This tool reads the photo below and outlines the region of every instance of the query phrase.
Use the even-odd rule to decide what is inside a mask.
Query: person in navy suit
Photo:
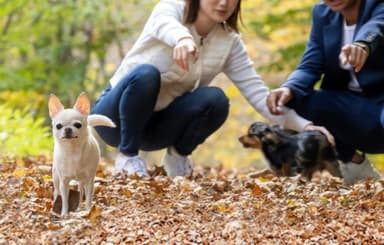
[[[319,125],[326,127],[335,137],[339,158],[342,162],[340,166],[345,183],[352,184],[359,180],[370,177],[376,180],[380,178],[379,174],[365,157],[364,153],[384,153],[384,45],[384,1],[376,0],[324,0],[314,6],[312,14],[312,26],[308,42],[300,64],[290,75],[285,83],[281,87],[271,91],[267,100],[268,107],[272,114],[278,114],[283,113],[278,109],[284,105],[295,109],[297,113]],[[320,81],[320,88],[315,90],[315,85]]]

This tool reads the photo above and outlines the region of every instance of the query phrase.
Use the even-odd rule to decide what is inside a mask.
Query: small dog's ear
[[[243,147],[248,148],[254,148],[259,149],[261,148],[261,144],[260,140],[256,137],[248,136],[249,135],[240,136],[238,140],[243,144]]]
[[[78,97],[74,106],[74,109],[78,110],[81,114],[86,115],[88,115],[90,112],[90,104],[89,100],[87,96],[83,91]]]
[[[254,136],[261,137],[266,133],[271,131],[270,126],[264,122],[258,121],[254,123],[250,126],[250,127],[248,131],[248,135],[250,135]]]
[[[64,109],[64,107],[61,103],[57,96],[56,96],[53,94],[51,94],[48,103],[49,110],[49,114],[50,118],[52,118],[59,112]]]

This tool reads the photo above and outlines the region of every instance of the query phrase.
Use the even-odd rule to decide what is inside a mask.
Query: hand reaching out
[[[348,64],[348,63],[354,67],[354,72],[358,72],[361,70],[365,63],[368,57],[368,53],[367,48],[368,47],[364,48],[364,44],[348,44],[343,46],[340,54],[339,57],[341,64],[344,65]]]
[[[193,56],[192,57],[192,62],[195,63],[199,56],[197,47],[193,39],[189,37],[184,38],[180,39],[174,48],[173,53],[173,58],[176,63],[182,68],[187,71],[189,71],[188,60],[189,55]]]
[[[271,90],[271,91],[267,98],[267,105],[271,113],[271,114],[278,115],[283,114],[283,110],[279,109],[280,107],[285,105],[287,103],[293,98],[293,94],[289,88],[285,87],[282,87],[277,89]],[[325,127],[313,125],[312,123],[305,125],[304,130],[317,130],[324,134],[329,142],[333,145],[335,145],[335,140],[333,136]]]
[[[269,111],[270,109],[271,114],[278,115],[283,114],[283,110],[280,108],[283,106],[287,103],[292,99],[293,95],[290,89],[286,87],[280,87],[282,88],[275,89],[270,91],[270,93],[267,98],[267,104]]]

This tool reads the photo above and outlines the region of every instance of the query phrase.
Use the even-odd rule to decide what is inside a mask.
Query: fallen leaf
[[[88,219],[90,223],[95,224],[96,224],[98,219],[100,216],[102,212],[102,209],[94,205],[93,205],[90,210],[88,215],[85,217]]]

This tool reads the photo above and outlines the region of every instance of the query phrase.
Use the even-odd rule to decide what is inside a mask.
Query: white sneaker
[[[148,171],[147,173],[146,165],[143,160],[143,159],[138,156],[134,156],[132,157],[121,154],[120,154],[116,157],[115,162],[115,173],[125,173],[129,175],[132,175],[136,173],[139,177],[145,176],[149,176]]]
[[[340,169],[343,177],[346,184],[351,185],[360,180],[370,177],[375,180],[377,180],[381,178],[380,174],[377,171],[371,163],[367,158],[365,158],[362,163],[357,164],[357,163],[350,162],[346,163],[341,163],[340,165]]]
[[[180,155],[176,151],[173,147],[169,147],[171,148],[168,148],[162,159],[162,163],[167,176],[173,177],[178,176],[184,176],[188,177],[192,175],[192,162],[188,157]]]

